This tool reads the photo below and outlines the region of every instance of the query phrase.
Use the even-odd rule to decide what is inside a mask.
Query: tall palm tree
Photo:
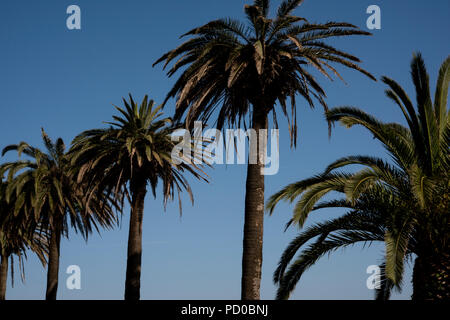
[[[11,145],[3,148],[3,155],[15,149],[20,157],[22,153],[31,158],[31,160],[20,160],[3,164],[1,172],[8,172],[8,179],[7,194],[16,194],[16,207],[23,208],[24,215],[29,219],[34,219],[34,223],[50,233],[46,296],[46,300],[55,300],[57,296],[61,236],[68,236],[69,226],[73,227],[75,231],[80,233],[86,238],[93,229],[99,230],[99,226],[109,228],[117,221],[112,204],[108,198],[98,194],[95,189],[79,183],[76,179],[76,169],[71,164],[70,159],[65,151],[64,141],[60,138],[53,142],[42,128],[42,137],[47,153],[24,142],[17,145]]]
[[[168,72],[169,78],[180,70],[184,70],[167,96],[166,100],[176,96],[175,120],[179,121],[186,113],[185,123],[189,129],[196,120],[207,122],[215,114],[217,127],[220,131],[225,125],[238,126],[243,122],[245,126],[254,129],[258,137],[268,126],[268,116],[272,113],[275,127],[277,124],[275,107],[278,102],[282,112],[288,119],[292,147],[296,145],[297,118],[296,113],[296,95],[298,94],[306,100],[309,106],[313,108],[315,99],[326,109],[325,92],[307,68],[313,68],[331,80],[333,74],[343,79],[332,64],[336,64],[360,71],[374,80],[373,76],[358,66],[359,58],[328,45],[324,40],[328,38],[355,35],[370,35],[353,25],[343,22],[330,22],[323,24],[310,23],[304,18],[296,16],[292,13],[304,0],[284,0],[278,8],[276,15],[271,19],[268,14],[270,7],[269,0],[255,0],[253,5],[245,5],[245,12],[250,23],[245,24],[233,19],[223,19],[212,21],[183,35],[191,38],[176,48],[163,55],[155,64],[165,61],[164,68],[172,62],[176,61]],[[261,173],[265,162],[260,158],[256,163],[248,163],[246,186],[242,270],[242,299],[247,300],[259,299],[262,261],[264,206],[264,178]],[[290,111],[287,104],[290,99]]]
[[[392,164],[380,158],[365,156],[351,156],[340,159],[329,165],[323,174],[289,185],[271,197],[267,205],[271,212],[280,200],[296,200],[292,222],[302,227],[310,212],[324,207],[351,207],[351,212],[340,218],[314,226],[303,232],[285,251],[274,277],[279,286],[278,298],[286,298],[294,288],[303,272],[325,253],[356,242],[384,241],[386,249],[382,270],[386,285],[379,296],[388,298],[391,287],[401,287],[404,270],[404,261],[414,253],[415,257],[413,276],[413,300],[429,300],[450,299],[450,199],[450,115],[447,105],[447,100],[450,77],[450,55],[443,63],[440,69],[435,92],[434,103],[431,98],[428,75],[421,54],[415,54],[411,64],[411,72],[416,91],[417,109],[399,83],[384,76],[382,81],[390,87],[385,93],[401,110],[409,127],[394,123],[384,123],[356,108],[346,107],[332,109],[327,114],[328,121],[338,121],[347,126],[360,125],[369,130],[383,145],[393,160]],[[328,202],[324,205],[316,203],[332,190],[345,195],[345,200]],[[318,236],[317,242],[306,248],[285,273],[287,267],[299,249],[309,240]],[[335,170],[354,164],[362,165],[366,168],[352,174],[339,172]]]
[[[172,151],[175,145],[170,136],[177,128],[170,126],[171,122],[170,118],[161,118],[161,106],[154,108],[154,101],[145,96],[139,107],[130,95],[130,101],[123,100],[125,108],[116,107],[122,116],[113,116],[114,120],[110,128],[90,130],[83,132],[74,139],[71,151],[73,163],[80,168],[78,180],[94,181],[99,190],[115,195],[126,194],[131,205],[125,289],[125,300],[138,300],[140,296],[140,284],[142,245],[142,226],[144,210],[144,202],[148,185],[151,189],[155,198],[158,181],[162,181],[162,187],[164,203],[173,198],[175,193],[179,195],[182,190],[186,190],[193,201],[191,188],[182,173],[187,172],[198,178],[206,180],[197,167],[191,166],[188,162],[189,158],[185,158],[180,164],[172,158]]]

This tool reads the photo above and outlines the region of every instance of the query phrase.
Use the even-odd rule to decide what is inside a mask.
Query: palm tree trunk
[[[0,265],[0,301],[5,300],[6,296],[7,277],[8,273],[8,256],[1,254],[0,255],[1,262]]]
[[[54,219],[56,220],[51,231],[49,248],[48,267],[47,279],[46,300],[56,300],[57,296],[58,283],[59,267],[60,249],[60,245],[62,222],[58,219]]]
[[[142,245],[142,225],[143,219],[144,203],[146,192],[146,180],[142,179],[138,181],[132,181],[132,204],[130,216],[130,220],[128,244],[127,263],[125,289],[125,300],[132,300],[136,301],[140,299],[140,285],[141,267]]]
[[[247,172],[245,204],[245,215],[243,245],[242,272],[241,293],[242,300],[260,300],[260,290],[261,274],[263,254],[263,233],[264,211],[264,177],[261,173],[264,166],[258,157],[257,164],[248,163]],[[260,129],[267,129],[267,114],[262,112],[259,114],[254,111],[252,127],[256,132],[258,138]]]
[[[424,300],[443,301],[450,301],[450,254],[440,254],[442,255],[430,256],[420,256],[416,258],[413,271],[413,292],[412,299],[418,301]]]

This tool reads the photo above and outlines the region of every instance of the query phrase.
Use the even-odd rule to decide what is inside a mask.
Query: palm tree
[[[48,253],[48,246],[47,239],[45,235],[37,231],[30,236],[29,235],[17,234],[12,235],[9,233],[4,231],[0,231],[0,248],[1,252],[0,257],[1,262],[0,265],[0,301],[6,299],[6,286],[9,266],[8,265],[10,259],[12,282],[14,282],[14,257],[17,257],[20,269],[22,281],[24,280],[24,261],[27,257],[26,251],[30,250],[35,253],[44,267],[46,266]]]
[[[82,184],[76,180],[76,168],[71,166],[70,159],[65,151],[64,141],[60,138],[54,143],[42,129],[42,139],[47,150],[47,154],[23,141],[17,145],[11,145],[3,148],[3,154],[16,149],[20,157],[22,153],[28,156],[32,160],[23,160],[2,164],[2,172],[8,172],[8,181],[7,194],[16,194],[16,206],[23,209],[26,220],[33,219],[35,224],[48,231],[50,235],[46,297],[47,300],[55,300],[57,296],[61,235],[68,237],[69,225],[86,238],[93,228],[99,230],[98,226],[110,228],[117,219],[113,210],[113,203],[90,187]]]
[[[30,220],[26,221],[23,220],[24,216],[22,212],[23,208],[20,203],[15,201],[15,195],[7,195],[6,191],[7,187],[7,182],[0,181],[0,300],[5,300],[6,294],[6,286],[8,274],[9,261],[10,259],[12,280],[14,281],[14,255],[18,258],[22,279],[24,279],[24,271],[23,261],[26,256],[26,250],[31,249],[37,256],[45,268],[48,252],[48,237],[46,231],[41,228]]]
[[[193,201],[191,188],[182,173],[187,172],[198,178],[206,180],[201,174],[198,168],[190,165],[186,162],[177,163],[171,155],[175,145],[170,136],[177,128],[170,126],[171,122],[169,118],[161,118],[161,106],[154,108],[154,101],[145,96],[139,107],[130,95],[129,103],[123,98],[125,108],[116,107],[122,116],[113,116],[115,121],[110,128],[90,130],[83,132],[74,139],[71,151],[73,163],[80,167],[79,180],[95,181],[98,189],[106,193],[115,195],[126,194],[131,205],[125,290],[125,300],[138,300],[140,296],[140,284],[142,245],[142,225],[144,210],[144,201],[147,191],[147,184],[151,189],[155,198],[158,181],[162,181],[162,187],[164,203],[173,198],[176,191],[179,195],[182,190],[186,190]]]
[[[169,78],[182,68],[184,70],[167,96],[166,101],[173,97],[177,98],[176,104],[175,121],[179,121],[186,112],[185,122],[189,129],[196,120],[207,122],[214,113],[217,127],[220,131],[225,125],[238,126],[243,122],[245,126],[254,129],[258,137],[268,126],[268,116],[272,112],[274,125],[277,126],[276,107],[277,101],[284,115],[288,118],[291,146],[296,146],[297,117],[296,112],[296,94],[302,96],[310,107],[314,107],[314,98],[326,109],[325,92],[307,68],[312,67],[331,80],[333,74],[342,79],[332,64],[336,64],[360,71],[374,80],[373,76],[358,66],[359,58],[337,49],[324,42],[327,38],[355,35],[371,35],[349,23],[333,22],[322,24],[309,23],[306,19],[293,15],[293,12],[304,0],[284,0],[279,7],[275,17],[269,18],[268,14],[270,5],[268,0],[255,0],[253,5],[245,5],[245,12],[249,21],[247,25],[233,19],[223,19],[212,21],[183,35],[191,38],[177,48],[163,55],[155,64],[165,61],[164,68],[172,62],[176,61],[168,72]],[[261,173],[264,165],[261,158],[255,163],[248,163],[246,187],[242,269],[242,299],[247,300],[259,299],[262,262],[264,207],[264,178]],[[290,112],[287,104],[290,99]]]
[[[384,76],[382,81],[390,87],[385,94],[398,105],[409,127],[394,123],[384,123],[356,108],[346,107],[332,109],[327,114],[328,121],[338,121],[347,126],[360,125],[369,130],[383,145],[393,160],[392,164],[380,158],[365,156],[351,156],[340,159],[329,165],[323,174],[290,185],[271,197],[266,207],[272,212],[279,200],[294,200],[298,198],[291,223],[302,226],[310,212],[325,207],[346,207],[352,210],[345,216],[314,226],[301,233],[284,252],[274,276],[275,282],[279,284],[278,298],[287,298],[305,270],[324,254],[357,242],[384,241],[386,249],[384,261],[381,269],[385,280],[379,298],[388,298],[392,287],[401,287],[404,270],[404,261],[415,254],[413,277],[413,299],[450,300],[450,216],[450,153],[450,114],[447,107],[447,98],[450,79],[450,55],[443,63],[440,69],[433,104],[429,87],[429,78],[421,54],[415,54],[411,64],[411,72],[417,95],[417,112],[407,94],[398,83]],[[346,199],[322,203],[317,202],[332,190],[344,194]],[[363,165],[364,169],[352,174],[335,171],[353,164]],[[291,263],[297,251],[309,240],[317,237],[317,241],[304,250],[296,260]],[[289,271],[285,271],[290,262]]]

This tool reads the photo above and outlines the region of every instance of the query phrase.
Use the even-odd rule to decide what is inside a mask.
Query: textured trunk
[[[47,279],[46,300],[56,300],[57,296],[58,282],[59,268],[60,248],[61,230],[62,226],[62,222],[58,220],[54,223],[53,230],[51,230],[50,242],[49,247],[48,268]]]
[[[442,255],[430,256],[420,256],[416,258],[413,271],[413,292],[412,299],[418,301],[423,300],[446,301],[450,301],[450,254],[440,254]]]
[[[245,207],[245,215],[243,245],[241,296],[242,300],[260,300],[260,290],[261,274],[263,254],[263,233],[264,211],[264,177],[261,172],[264,165],[258,157],[257,165],[248,163],[246,184]],[[267,114],[253,114],[253,128],[256,132],[258,138],[260,129],[267,129]]]
[[[133,300],[135,301],[140,299],[140,285],[141,267],[142,245],[142,225],[143,219],[144,201],[146,193],[146,180],[140,180],[132,183],[132,200],[130,220],[128,244],[127,263],[125,289],[125,300]]]
[[[5,300],[6,296],[7,274],[8,276],[8,256],[1,254],[0,255],[1,262],[0,265],[0,301]]]

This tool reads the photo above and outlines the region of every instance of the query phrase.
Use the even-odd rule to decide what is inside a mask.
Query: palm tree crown
[[[11,145],[3,148],[3,154],[13,150],[17,151],[20,157],[22,153],[33,160],[24,160],[6,163],[2,165],[2,170],[8,173],[9,182],[6,192],[7,200],[14,192],[17,197],[16,211],[24,206],[23,214],[34,215],[36,221],[50,231],[57,223],[61,223],[61,231],[67,236],[69,224],[86,237],[93,228],[98,229],[98,223],[103,227],[110,227],[116,219],[111,207],[102,201],[87,201],[87,194],[91,196],[90,200],[95,199],[91,193],[74,179],[77,169],[71,166],[71,159],[65,151],[64,141],[60,138],[53,142],[42,129],[42,137],[47,153],[24,142],[17,145]]]
[[[154,107],[154,101],[145,96],[142,102],[138,107],[130,94],[130,101],[123,100],[125,108],[116,107],[123,117],[113,116],[114,122],[108,122],[111,126],[110,128],[89,130],[82,133],[75,138],[71,149],[72,162],[81,166],[78,177],[80,181],[85,180],[85,174],[89,181],[95,182],[110,193],[118,195],[122,192],[133,193],[138,183],[143,182],[151,187],[152,193],[156,198],[156,190],[159,180],[163,183],[164,204],[176,194],[186,189],[192,200],[192,191],[186,179],[183,175],[184,171],[189,172],[199,179],[202,173],[188,163],[190,159],[176,159],[183,160],[179,166],[173,161],[172,154],[175,144],[171,139],[171,134],[180,128],[171,126],[172,120],[169,118],[161,118],[161,106]]]
[[[11,145],[3,148],[3,154],[13,150],[17,151],[20,157],[23,153],[32,160],[20,160],[3,164],[0,169],[0,175],[8,171],[8,185],[6,189],[6,200],[10,201],[11,196],[15,195],[14,215],[20,212],[23,216],[23,221],[32,221],[36,225],[50,233],[49,258],[47,281],[47,291],[46,298],[50,300],[56,299],[57,294],[60,247],[60,236],[68,236],[69,226],[80,232],[86,238],[93,229],[99,230],[99,226],[111,228],[117,220],[114,210],[114,202],[100,194],[86,184],[79,183],[76,179],[77,168],[72,166],[69,156],[65,151],[64,141],[60,138],[53,142],[42,129],[42,137],[47,153],[24,142],[17,145]]]
[[[322,24],[310,23],[304,18],[293,15],[293,11],[304,1],[286,0],[280,5],[274,18],[268,18],[269,1],[254,1],[254,5],[245,5],[245,12],[249,22],[248,26],[235,19],[219,19],[192,30],[183,35],[192,37],[178,47],[162,56],[155,64],[165,61],[164,68],[177,58],[167,75],[172,76],[181,69],[186,68],[166,98],[177,97],[175,120],[179,120],[187,111],[186,120],[189,126],[195,119],[207,122],[213,113],[217,110],[217,126],[220,130],[227,120],[231,125],[236,125],[249,114],[251,104],[255,113],[267,114],[272,111],[276,124],[275,104],[278,100],[284,114],[292,120],[292,137],[295,143],[296,122],[295,95],[300,94],[313,108],[315,97],[326,109],[325,92],[307,68],[312,67],[330,79],[332,74],[342,78],[331,64],[336,63],[359,71],[374,79],[370,74],[357,65],[358,58],[326,44],[323,40],[334,37],[354,35],[371,35],[349,23],[333,22]],[[287,109],[287,99],[291,100],[291,113]]]

